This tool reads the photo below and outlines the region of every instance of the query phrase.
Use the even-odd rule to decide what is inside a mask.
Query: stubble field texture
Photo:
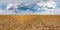
[[[58,15],[59,16],[55,15],[0,15],[0,30],[60,30],[60,16]]]

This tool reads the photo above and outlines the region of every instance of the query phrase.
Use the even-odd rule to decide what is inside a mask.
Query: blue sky
[[[46,13],[46,15],[50,14],[50,15],[54,14],[55,15],[60,14],[60,0],[0,0],[0,15],[4,14],[8,15],[7,14],[11,15],[9,14],[40,14],[45,15]]]

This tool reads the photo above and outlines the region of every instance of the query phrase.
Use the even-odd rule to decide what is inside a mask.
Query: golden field
[[[60,30],[60,16],[58,15],[59,16],[55,15],[0,15],[0,30]]]

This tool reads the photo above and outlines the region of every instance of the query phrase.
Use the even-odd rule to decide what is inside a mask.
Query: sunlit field
[[[0,16],[0,30],[60,30],[60,16],[52,15],[3,15],[5,16],[1,15]]]

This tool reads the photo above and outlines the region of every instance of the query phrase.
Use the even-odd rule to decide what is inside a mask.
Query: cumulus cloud
[[[51,1],[46,2],[42,1],[39,3],[37,3],[38,6],[46,9],[54,9],[56,7],[56,3],[55,2],[51,0]]]
[[[14,7],[14,5],[10,3],[10,4],[7,5],[7,10],[12,10]]]

